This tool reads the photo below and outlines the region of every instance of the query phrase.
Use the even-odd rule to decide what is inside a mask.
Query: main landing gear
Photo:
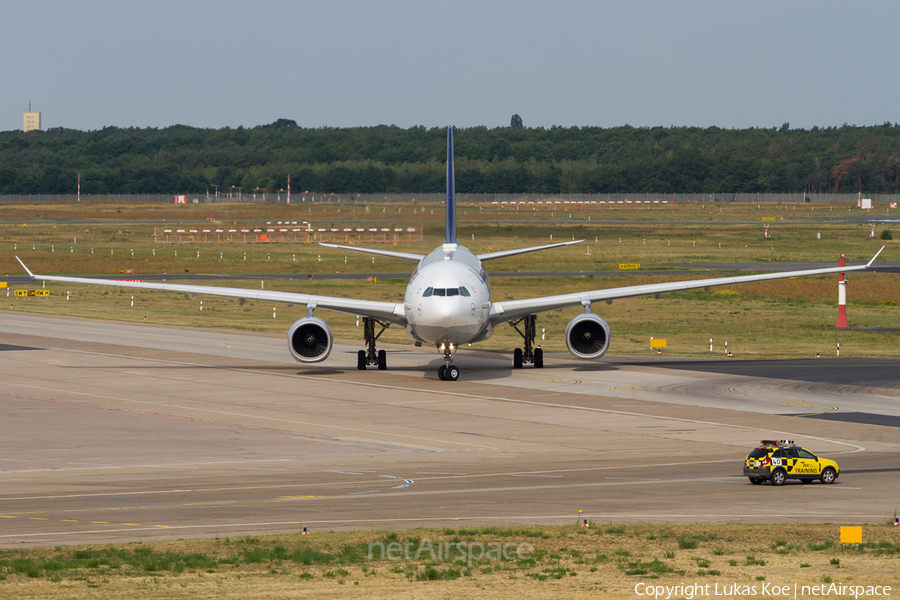
[[[460,375],[460,371],[459,368],[452,364],[452,357],[455,347],[451,344],[442,344],[437,348],[442,351],[443,359],[446,364],[438,368],[438,376],[440,380],[453,381],[457,381]]]
[[[377,365],[378,370],[387,370],[385,349],[376,351],[376,341],[380,336],[390,325],[390,323],[382,322],[373,318],[363,317],[364,333],[364,340],[367,346],[367,350],[359,350],[358,355],[358,363],[357,368],[365,371],[368,365]],[[375,335],[375,324],[381,325],[381,330]]]
[[[513,364],[514,369],[521,369],[525,363],[532,363],[535,368],[543,368],[543,350],[539,347],[534,350],[533,345],[536,335],[536,315],[530,315],[516,321],[510,321],[509,324],[524,338],[524,349],[518,348],[514,349]],[[518,328],[518,324],[523,324],[524,332]]]

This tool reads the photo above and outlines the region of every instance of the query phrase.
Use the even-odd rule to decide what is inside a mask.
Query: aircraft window
[[[455,296],[459,295],[459,288],[448,288],[447,291],[447,296]]]
[[[435,289],[434,290],[434,295],[437,296],[445,296],[446,290],[447,289],[437,288]]]
[[[428,287],[423,294],[423,297],[429,297],[431,296],[433,292],[433,288],[432,287]]]
[[[460,286],[459,291],[461,296],[470,297],[471,295],[467,289],[467,288]]]

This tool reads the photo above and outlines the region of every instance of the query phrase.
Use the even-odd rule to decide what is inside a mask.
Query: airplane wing
[[[33,273],[20,259],[16,257],[31,278],[37,280],[111,286],[125,288],[186,293],[192,295],[207,295],[234,298],[241,300],[258,300],[305,306],[309,308],[321,308],[334,311],[379,319],[396,325],[405,326],[407,322],[403,304],[396,303],[361,300],[285,292],[224,287],[116,280],[96,278],[38,275]]]
[[[855,271],[869,269],[884,248],[884,245],[867,264],[854,266],[834,267],[796,271],[673,282],[622,287],[520,300],[494,302],[491,308],[490,321],[494,326],[529,315],[580,305],[588,305],[594,302],[707,287],[766,280]]]
[[[321,242],[318,242],[318,244],[325,247],[343,249],[351,251],[371,254],[385,256],[405,260],[420,262],[425,256],[423,255],[385,250],[380,250],[361,247],[339,245]]]
[[[539,251],[547,249],[576,244],[583,242],[585,240],[578,240],[533,247],[525,248],[481,254],[477,255],[477,256],[482,262],[515,255]]]

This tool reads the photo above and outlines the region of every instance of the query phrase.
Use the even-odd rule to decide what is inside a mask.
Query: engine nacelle
[[[577,316],[570,321],[566,328],[565,335],[565,342],[570,353],[574,356],[581,359],[593,359],[602,357],[608,351],[610,339],[610,330],[608,324],[600,317],[592,313],[585,313]]]
[[[331,352],[333,344],[333,335],[331,330],[324,320],[316,317],[305,317],[295,322],[291,327],[288,334],[288,343],[291,354],[297,361],[305,363],[319,362],[325,360]]]

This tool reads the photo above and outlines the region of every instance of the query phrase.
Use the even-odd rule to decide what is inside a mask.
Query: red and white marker
[[[841,272],[839,275],[839,286],[838,290],[839,310],[837,319],[836,328],[849,328],[849,325],[846,313],[846,284],[845,273]],[[839,261],[839,266],[842,267],[846,266],[845,261],[845,255],[841,254]]]

